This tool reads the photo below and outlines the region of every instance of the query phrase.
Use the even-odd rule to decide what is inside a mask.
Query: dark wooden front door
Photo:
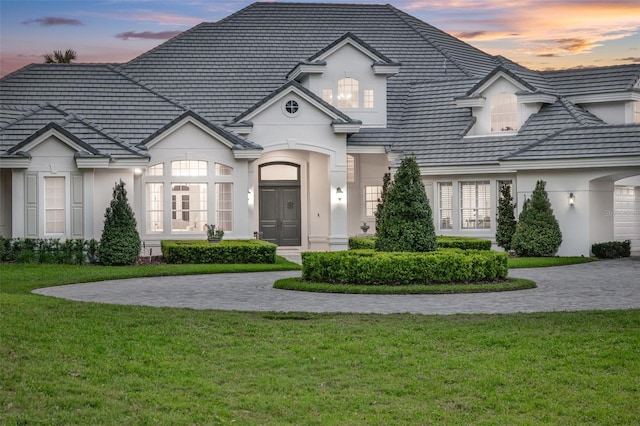
[[[301,235],[300,186],[287,186],[261,185],[259,191],[259,224],[262,235],[262,239],[276,244],[279,246],[301,246]]]

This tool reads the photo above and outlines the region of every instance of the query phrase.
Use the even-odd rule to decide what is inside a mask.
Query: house
[[[202,23],[125,64],[32,64],[3,78],[0,83],[0,234],[6,237],[99,238],[115,181],[124,180],[145,246],[156,247],[164,239],[205,239],[205,224],[214,223],[230,238],[248,239],[258,237],[298,250],[339,250],[347,248],[348,236],[362,234],[363,223],[374,229],[374,215],[385,171],[396,168],[404,155],[416,155],[432,207],[437,234],[473,236],[494,239],[500,183],[510,185],[519,210],[539,179],[544,181],[563,234],[559,255],[589,255],[591,243],[631,238],[634,251],[640,250],[640,65],[541,72],[530,70],[500,56],[491,56],[389,5],[255,3],[216,23]]]

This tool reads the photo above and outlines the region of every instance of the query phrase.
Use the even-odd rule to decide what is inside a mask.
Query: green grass
[[[344,284],[320,283],[302,281],[300,278],[287,278],[278,280],[274,284],[274,288],[288,290],[331,293],[356,294],[442,294],[465,293],[480,293],[518,290],[536,288],[535,282],[530,280],[514,278],[499,282],[491,283],[477,283],[469,284],[465,283],[455,284],[417,285],[366,285]]]
[[[29,294],[30,289],[50,285],[155,273],[132,268],[69,267],[45,265],[0,265],[0,424],[258,424],[358,425],[363,424],[639,424],[640,414],[636,404],[640,396],[640,310],[598,312],[443,316],[225,312],[109,305],[75,302]]]
[[[508,259],[508,268],[534,268],[543,267],[562,266],[585,263],[599,260],[597,258],[583,257],[517,257]]]

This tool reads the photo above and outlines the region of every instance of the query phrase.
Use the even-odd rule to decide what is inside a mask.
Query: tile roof
[[[547,81],[555,87],[558,92],[566,96],[581,94],[590,94],[612,92],[628,91],[638,84],[640,77],[640,64],[634,64],[630,65],[625,65],[594,68],[583,68],[555,71],[548,71],[540,73]]]
[[[285,3],[255,3],[218,22],[200,24],[125,64],[116,65],[42,64],[29,66],[0,80],[0,150],[7,151],[33,133],[53,123],[63,131],[87,141],[104,155],[124,155],[127,148],[137,155],[144,155],[144,144],[186,116],[191,116],[234,143],[234,149],[260,149],[255,143],[232,135],[220,126],[238,121],[293,83],[287,83],[287,75],[298,65],[312,60],[345,37],[351,37],[387,64],[401,63],[400,71],[387,79],[387,129],[361,128],[360,132],[347,137],[349,146],[383,146],[387,150],[415,153],[421,166],[495,164],[503,158],[551,155],[563,155],[560,141],[570,137],[602,141],[608,129],[620,138],[620,147],[636,136],[636,125],[621,129],[608,125],[570,101],[572,95],[636,90],[640,73],[640,65],[541,72],[529,70],[501,56],[491,56],[389,5]],[[465,136],[474,123],[470,108],[456,107],[455,98],[463,97],[493,74],[503,71],[519,81],[530,91],[559,96],[554,104],[546,104],[523,125],[517,135]],[[584,149],[572,148],[576,156],[599,152],[585,142]],[[616,152],[614,135],[606,145]],[[335,109],[337,117],[347,122],[348,116]],[[594,138],[585,135],[594,128]]]

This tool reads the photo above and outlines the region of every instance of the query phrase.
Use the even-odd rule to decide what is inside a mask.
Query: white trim
[[[338,134],[342,134],[346,133],[350,134],[359,132],[361,126],[360,124],[352,123],[332,123],[331,125],[334,132],[334,133]]]
[[[463,175],[486,174],[505,174],[509,173],[512,174],[517,173],[518,169],[513,167],[508,167],[500,165],[467,165],[469,166],[461,165],[444,166],[426,167],[421,167],[420,170],[421,176],[426,177],[433,175]]]
[[[558,100],[557,96],[544,93],[516,93],[518,105],[519,104],[541,103],[552,104]]]
[[[374,64],[373,67],[372,66],[375,75],[390,75],[388,76],[394,75],[400,72],[400,65],[394,64]]]
[[[371,146],[347,145],[347,154],[386,154],[387,152],[384,146]]]
[[[26,169],[30,167],[31,158],[22,157],[22,158],[17,157],[15,158],[4,158],[0,159],[0,169]]]
[[[522,84],[513,78],[502,71],[499,71],[494,75],[487,81],[475,90],[469,97],[473,97],[474,95],[479,94],[483,92],[491,86],[498,80],[501,78],[503,78],[515,86],[521,91],[526,92],[530,92],[530,90]]]
[[[97,168],[109,168],[110,158],[106,157],[79,157],[75,159],[76,163],[76,167],[79,169],[92,168],[90,169]]]
[[[263,151],[264,150],[254,149],[249,149],[245,150],[235,150],[233,151],[234,159],[243,159],[254,160],[260,157]]]
[[[593,94],[577,95],[567,96],[566,98],[570,101],[575,104],[594,103],[606,102],[621,101],[640,101],[640,93],[636,92],[628,91],[622,92],[613,92]]]
[[[486,98],[484,97],[466,97],[464,98],[456,98],[455,101],[457,107],[484,107],[484,106],[486,102]]]
[[[539,160],[503,160],[500,164],[518,170],[563,169],[592,168],[595,167],[601,168],[614,167],[638,167],[640,164],[640,156],[630,156],[628,157],[596,158],[592,159],[585,158],[567,159]]]

